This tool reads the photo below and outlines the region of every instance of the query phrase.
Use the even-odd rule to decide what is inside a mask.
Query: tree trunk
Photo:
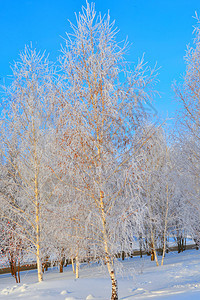
[[[142,235],[140,233],[139,240],[140,254],[141,259],[142,257],[142,241],[143,243],[142,239]]]
[[[148,200],[149,214],[150,226],[151,242],[151,260],[156,260],[156,265],[159,266],[157,255],[155,247],[154,233],[153,222],[152,214],[152,210],[150,202],[150,198],[148,196]],[[148,195],[150,194],[149,191],[149,185],[148,188]]]
[[[162,257],[161,266],[163,266],[165,254],[166,246],[165,236],[164,234],[163,246],[163,250]]]
[[[113,269],[113,266],[110,261],[108,255],[106,258],[106,263],[109,274],[111,279],[112,285],[112,291],[111,300],[118,300],[118,286],[117,281],[115,275],[115,273]]]
[[[181,241],[181,252],[185,251],[184,250],[184,238],[182,238]]]
[[[11,274],[14,278],[15,276],[16,283],[18,283],[17,272],[16,262],[13,257],[13,253],[10,253],[10,262]]]
[[[63,247],[61,250],[61,258],[59,264],[59,269],[60,273],[63,273],[63,268],[65,260],[64,249]]]
[[[40,255],[40,238],[39,217],[39,203],[37,203],[36,208],[36,254],[37,264],[38,276],[38,280],[39,282],[43,281],[42,265]]]
[[[33,132],[34,152],[34,157],[35,171],[34,186],[35,202],[36,210],[35,214],[36,234],[36,245],[35,243],[36,249],[36,256],[37,264],[38,276],[38,280],[40,283],[43,279],[42,266],[42,264],[40,256],[40,216],[39,197],[38,183],[39,173],[38,163],[36,147],[37,142],[36,141],[36,137],[34,121],[32,122],[33,130],[32,128]]]
[[[73,257],[72,259],[71,257],[72,269],[74,274],[75,274],[74,261]]]
[[[20,262],[18,262],[18,283],[20,283]]]
[[[102,217],[103,232],[104,242],[104,248],[106,255],[105,259],[109,274],[111,279],[112,285],[112,291],[111,300],[118,300],[118,288],[117,281],[115,277],[115,273],[113,269],[113,264],[112,266],[111,260],[109,255],[108,240],[106,229],[106,223],[104,207],[103,198],[103,193],[101,190],[100,195],[100,202]]]
[[[68,263],[68,259],[65,259],[65,262],[64,267],[67,267]]]
[[[154,261],[155,259],[155,257],[154,252],[152,247],[151,252],[151,261]]]
[[[166,210],[165,215],[165,224],[164,228],[163,241],[163,251],[161,265],[162,266],[164,262],[165,253],[166,245],[166,241],[167,225],[168,212],[169,200],[169,195],[168,186],[168,182],[166,188],[168,189],[166,190],[167,194]]]
[[[157,267],[158,266],[159,266],[157,255],[155,247],[154,239],[153,234],[153,232],[151,232],[152,237],[151,235],[152,240],[151,244],[152,248],[151,259],[152,261],[152,257],[154,257],[153,261],[155,259]]]
[[[40,247],[38,243],[37,248],[37,252],[36,256],[37,260],[37,266],[38,276],[38,280],[39,282],[43,281],[42,265],[41,263],[40,254]]]
[[[111,271],[110,275],[112,283],[112,291],[111,300],[118,300],[118,290],[117,281],[115,277],[114,271]]]
[[[59,264],[59,272],[62,273],[63,273],[63,265],[62,260]]]
[[[42,273],[44,273],[44,271],[48,271],[48,261],[49,257],[47,255],[44,260],[44,263],[42,263]]]
[[[177,238],[178,248],[178,253],[181,253],[181,237],[178,236]]]
[[[79,265],[78,254],[76,257],[76,279],[80,278],[79,277]]]
[[[62,259],[59,264],[59,272],[62,273],[63,273],[63,266],[64,264]]]

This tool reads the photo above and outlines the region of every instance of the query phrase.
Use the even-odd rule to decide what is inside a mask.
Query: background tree
[[[42,233],[41,222],[43,207],[48,199],[51,197],[52,191],[47,160],[49,151],[49,140],[53,122],[52,111],[55,95],[53,91],[53,70],[46,58],[31,48],[26,47],[24,52],[20,56],[21,61],[14,64],[13,71],[13,78],[11,86],[6,91],[6,99],[8,108],[5,112],[5,116],[1,128],[1,139],[2,147],[1,152],[4,157],[4,166],[9,166],[8,172],[8,176],[13,177],[10,183],[15,196],[11,199],[4,198],[18,216],[17,224],[21,229],[20,238],[29,242],[29,244],[36,256],[38,272],[38,280],[42,281],[41,251]],[[5,211],[4,217],[13,220],[13,216],[8,216]],[[13,161],[13,151],[16,151],[15,156]]]
[[[194,32],[195,36],[194,41],[192,46],[188,46],[185,57],[186,65],[186,73],[183,78],[183,83],[175,86],[175,91],[181,107],[177,124],[178,132],[176,135],[178,152],[181,156],[182,162],[179,158],[177,168],[185,183],[184,187],[182,186],[185,193],[182,199],[186,199],[183,203],[188,203],[187,207],[190,211],[192,207],[195,212],[192,216],[196,215],[196,210],[199,210],[199,189],[200,153],[200,30],[199,26],[200,22],[196,15],[197,23]],[[183,216],[184,221],[187,220]],[[199,228],[198,224],[195,228]]]

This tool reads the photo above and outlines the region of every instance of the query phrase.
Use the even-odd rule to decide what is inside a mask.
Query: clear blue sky
[[[119,40],[124,39],[127,35],[129,41],[132,45],[129,51],[129,61],[135,61],[145,53],[145,58],[152,67],[156,63],[161,67],[159,77],[160,82],[156,86],[161,95],[161,99],[157,97],[154,105],[161,116],[165,117],[168,111],[168,116],[172,117],[174,112],[177,107],[171,87],[173,80],[178,80],[185,70],[184,57],[187,44],[192,42],[193,37],[192,35],[193,27],[196,23],[193,17],[196,11],[200,16],[200,0],[96,0],[96,10],[106,13],[109,9],[112,21],[115,18],[117,27],[120,29]],[[65,32],[70,30],[68,20],[75,22],[74,12],[79,12],[82,5],[85,5],[85,0],[0,0],[0,74],[1,80],[11,74],[10,65],[13,61],[18,59],[19,52],[24,49],[25,44],[32,42],[37,49],[46,50],[50,55],[50,59],[53,60],[59,55],[60,44],[63,42],[61,37],[65,37]]]

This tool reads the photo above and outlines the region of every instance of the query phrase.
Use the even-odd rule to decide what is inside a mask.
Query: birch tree
[[[163,249],[161,265],[163,264],[166,246],[166,241],[169,228],[171,221],[169,216],[171,212],[172,202],[174,195],[175,184],[173,170],[173,166],[171,160],[171,149],[168,147],[164,131],[161,127],[154,127],[154,134],[145,144],[140,151],[140,155],[141,159],[138,159],[137,168],[141,178],[139,183],[140,187],[140,212],[143,216],[140,220],[139,227],[140,229],[138,235],[145,240],[144,247],[147,252],[151,252],[151,260],[155,259],[158,267],[159,263],[157,253],[157,249]],[[150,124],[143,128],[143,133],[147,132],[152,125]],[[141,207],[144,207],[143,211],[141,211]]]
[[[183,139],[176,142],[173,146],[173,159],[176,163],[174,164],[176,169],[176,191],[175,196],[173,202],[173,214],[175,214],[174,220],[172,224],[172,228],[174,228],[174,235],[176,238],[179,252],[183,251],[184,247],[183,244],[183,240],[187,238],[188,235],[193,237],[194,241],[196,241],[198,247],[199,233],[199,217],[200,213],[199,206],[199,178],[198,171],[199,167],[198,152],[199,151],[195,140],[193,136],[189,136],[185,134]]]
[[[87,223],[95,233],[91,246],[98,251],[100,257],[106,265],[112,282],[112,294],[111,299],[118,299],[117,283],[113,260],[123,241],[119,240],[120,223],[123,219],[121,208],[130,198],[124,196],[129,179],[130,164],[126,163],[131,159],[134,152],[144,141],[140,140],[136,146],[133,138],[135,131],[141,123],[144,117],[143,103],[151,97],[152,82],[154,78],[154,72],[145,66],[142,59],[132,70],[124,58],[126,44],[116,42],[117,31],[114,27],[114,22],[111,24],[109,15],[102,17],[95,12],[94,5],[86,3],[86,6],[77,17],[77,25],[71,24],[72,34],[68,34],[65,45],[62,50],[60,61],[63,74],[63,87],[58,92],[60,96],[60,121],[58,125],[59,139],[58,137],[60,164],[60,173],[56,176],[68,187],[72,187],[79,195],[75,200],[81,199],[83,207],[88,214]]]
[[[51,191],[47,159],[50,148],[49,139],[52,128],[52,109],[54,101],[53,84],[52,85],[53,74],[53,70],[46,58],[35,50],[28,47],[26,47],[24,52],[20,56],[20,61],[15,63],[12,69],[13,73],[12,83],[6,91],[6,96],[7,107],[1,128],[1,139],[2,147],[0,151],[4,158],[5,162],[9,167],[9,175],[12,179],[11,188],[15,190],[14,197],[9,201],[5,196],[4,198],[14,215],[18,215],[18,220],[16,225],[21,228],[21,238],[29,243],[29,251],[33,251],[36,256],[38,273],[38,281],[42,281],[41,250],[42,233],[41,222],[43,207],[51,196]],[[4,218],[10,219],[15,223],[13,216],[8,216],[5,211],[3,214]],[[15,161],[11,159],[13,153],[14,149],[16,153]],[[15,146],[13,149],[13,141]]]
[[[187,47],[185,59],[186,67],[186,71],[181,84],[176,84],[175,87],[176,96],[180,104],[179,114],[177,123],[178,135],[176,136],[178,148],[181,150],[182,162],[180,160],[178,166],[179,172],[182,176],[183,179],[189,177],[186,181],[186,185],[183,187],[187,196],[188,205],[196,210],[200,210],[199,201],[199,188],[200,180],[199,176],[200,166],[200,116],[200,22],[196,14],[197,23],[194,30],[194,36],[193,44]],[[189,187],[189,181],[191,184]]]

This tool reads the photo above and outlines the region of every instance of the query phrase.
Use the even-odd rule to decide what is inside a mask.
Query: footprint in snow
[[[2,290],[1,293],[3,295],[8,295],[9,293],[9,288],[6,288]]]
[[[3,289],[0,293],[0,294],[5,295],[7,295],[14,292],[14,291],[19,290],[23,292],[23,290],[24,292],[27,286],[25,284],[21,286],[20,287],[16,285],[10,288],[8,287]]]
[[[17,289],[22,292],[27,291],[25,290],[29,287],[25,284],[22,285],[22,286]]]
[[[91,300],[96,298],[94,296],[90,294],[90,296],[89,294],[86,298],[86,300]]]
[[[59,293],[62,295],[66,295],[68,292],[65,290],[64,290]]]
[[[141,293],[139,294],[144,293],[147,291],[142,288],[138,288],[130,289],[132,288],[128,289],[130,293],[134,292],[134,293],[138,294]]]

